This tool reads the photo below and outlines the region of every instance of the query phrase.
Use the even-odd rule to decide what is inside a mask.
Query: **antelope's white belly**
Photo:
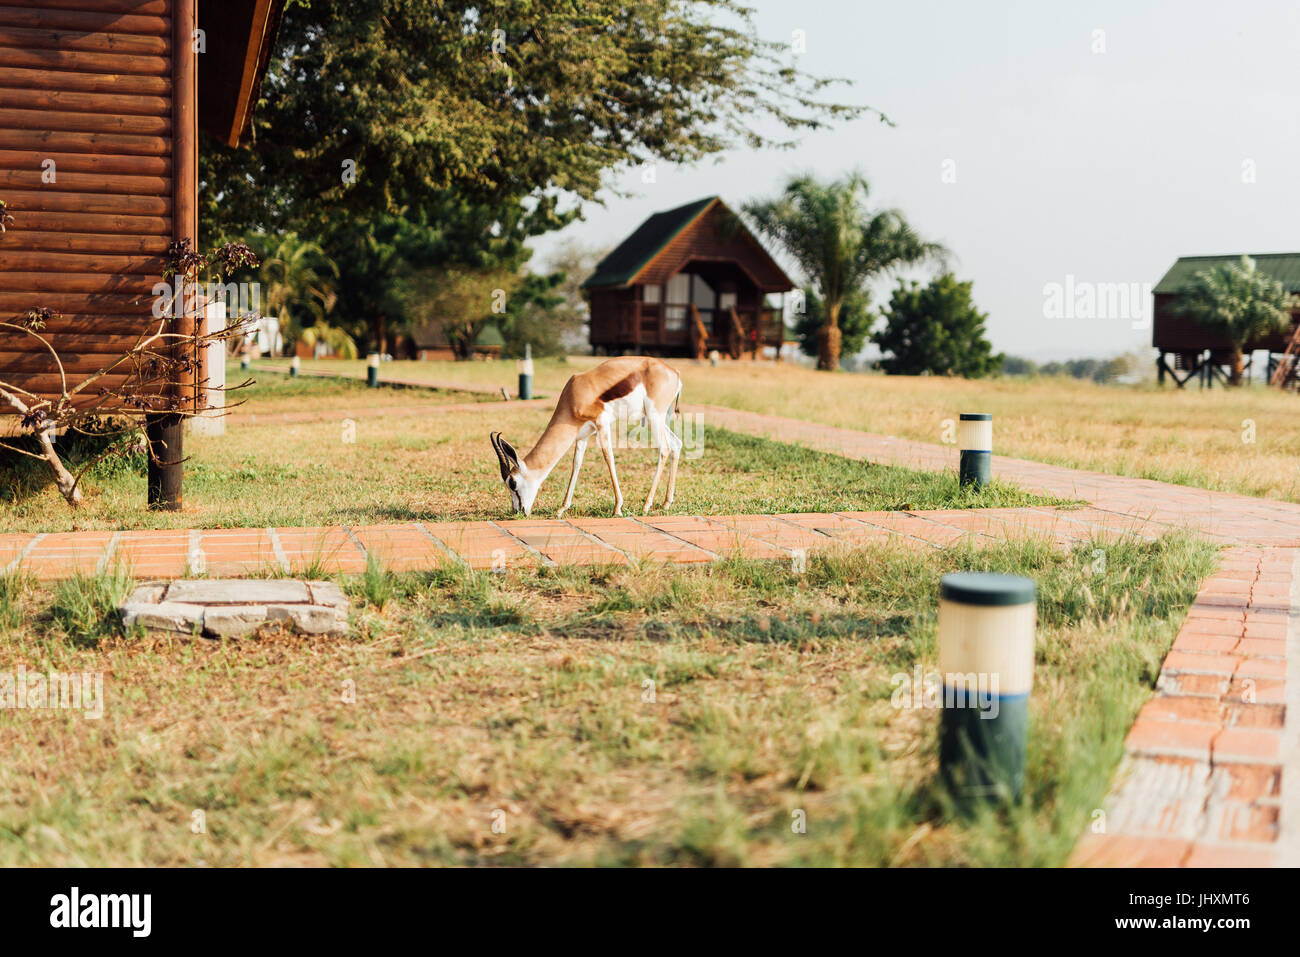
[[[597,419],[598,426],[612,426],[620,420],[632,423],[639,423],[645,414],[645,409],[647,394],[643,385],[637,385],[630,393],[617,399],[611,400],[607,403]]]

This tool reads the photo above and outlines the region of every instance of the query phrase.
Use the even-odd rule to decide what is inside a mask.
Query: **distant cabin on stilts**
[[[755,359],[766,346],[775,350],[777,358],[786,339],[782,305],[769,305],[767,296],[788,293],[795,285],[752,233],[718,197],[709,197],[650,217],[597,265],[595,273],[583,284],[590,296],[590,340],[594,353],[608,355],[630,354],[705,357],[713,350],[739,359],[747,350]]]
[[[1193,285],[1196,274],[1216,267],[1235,265],[1240,262],[1241,254],[1229,255],[1180,257],[1153,289],[1154,305],[1152,329],[1152,345],[1160,352],[1157,361],[1158,380],[1162,385],[1169,377],[1181,388],[1195,377],[1202,388],[1211,387],[1216,379],[1228,382],[1233,349],[1227,341],[1178,311],[1178,298]],[[1294,361],[1299,353],[1296,336],[1300,329],[1300,309],[1292,312],[1290,329],[1249,343],[1243,350],[1245,373],[1249,375],[1253,351],[1269,352],[1266,374],[1269,381],[1279,385],[1289,385],[1300,371]],[[1300,253],[1290,254],[1263,254],[1251,256],[1260,272],[1282,283],[1288,293],[1300,295]]]

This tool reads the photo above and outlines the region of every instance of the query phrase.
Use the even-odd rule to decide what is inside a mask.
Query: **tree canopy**
[[[210,140],[203,151],[202,179],[221,188],[203,190],[205,226],[227,234],[333,217],[344,210],[398,215],[452,189],[488,205],[529,199],[529,230],[535,234],[561,226],[574,214],[559,212],[560,193],[591,201],[617,167],[656,161],[689,163],[737,144],[752,148],[793,143],[760,130],[806,131],[865,108],[828,101],[823,94],[832,80],[811,77],[794,68],[786,45],[757,37],[750,10],[734,0],[495,0],[351,0],[346,4],[290,0],[253,123],[252,149],[230,149]]]
[[[978,311],[971,300],[971,282],[958,282],[951,273],[945,273],[925,286],[912,282],[899,282],[884,313],[885,324],[874,334],[874,341],[886,355],[879,363],[886,373],[951,375],[976,378],[997,372],[1003,357],[994,353],[985,333],[987,315]]]
[[[225,237],[293,231],[313,240],[340,266],[338,320],[382,351],[396,328],[424,321],[419,298],[402,292],[421,272],[455,270],[458,275],[517,270],[525,259],[523,240],[569,224],[620,169],[658,160],[685,164],[735,146],[790,146],[796,134],[866,110],[825,98],[830,81],[797,71],[787,45],[757,37],[750,9],[734,0],[479,0],[351,0],[346,4],[289,0],[246,147],[234,149],[207,138],[200,154],[201,229],[205,235]]]
[[[823,182],[806,175],[792,179],[777,198],[746,203],[744,210],[760,233],[772,241],[794,260],[801,274],[825,304],[825,322],[818,334],[818,368],[831,371],[838,367],[843,335],[839,316],[848,298],[861,292],[872,278],[899,268],[932,259],[942,259],[947,253],[941,245],[923,240],[898,209],[869,210],[869,184],[861,174],[853,173],[837,181]]]
[[[1258,271],[1255,261],[1243,255],[1238,264],[1218,266],[1197,273],[1190,288],[1179,297],[1178,308],[1180,313],[1227,340],[1232,346],[1231,381],[1235,386],[1242,382],[1243,348],[1259,338],[1284,331],[1290,323],[1290,311],[1296,304],[1280,282]]]

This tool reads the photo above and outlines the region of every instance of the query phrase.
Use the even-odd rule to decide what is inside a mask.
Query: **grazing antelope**
[[[603,454],[614,489],[616,515],[622,515],[623,498],[615,469],[610,423],[644,417],[658,452],[658,465],[643,512],[649,514],[666,460],[671,459],[664,509],[672,505],[682,441],[669,427],[670,415],[675,411],[682,387],[679,374],[665,363],[653,357],[620,357],[608,359],[587,372],[572,376],[564,387],[547,428],[530,451],[521,458],[499,432],[490,435],[514,509],[529,516],[539,488],[571,445],[574,449],[572,470],[565,498],[556,518],[562,518],[571,504],[588,441],[594,435]]]

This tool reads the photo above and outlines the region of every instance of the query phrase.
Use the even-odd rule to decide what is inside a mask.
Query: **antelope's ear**
[[[497,455],[502,481],[507,480],[510,471],[509,464],[501,447],[500,433],[490,433],[490,440]]]

